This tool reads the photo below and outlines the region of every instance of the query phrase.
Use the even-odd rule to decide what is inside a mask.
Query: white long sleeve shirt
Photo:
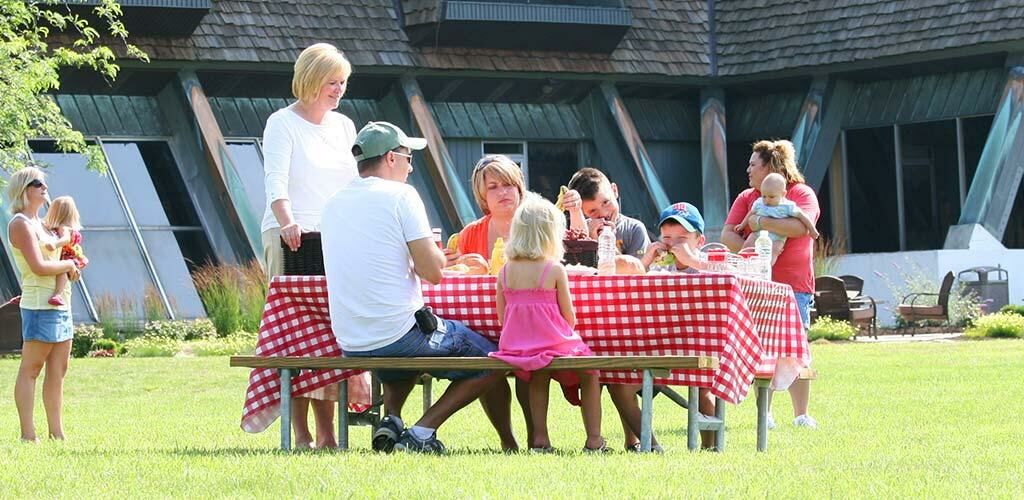
[[[290,199],[293,218],[305,231],[319,230],[322,208],[331,196],[357,176],[356,162],[351,152],[356,134],[354,124],[348,117],[336,112],[328,112],[320,125],[308,122],[294,111],[293,105],[278,110],[268,118],[263,137],[265,197],[267,201],[261,231],[281,227],[270,207],[275,200]]]

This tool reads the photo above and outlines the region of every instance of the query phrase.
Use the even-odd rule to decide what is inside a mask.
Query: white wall
[[[902,274],[913,274],[919,271],[939,283],[946,272],[951,271],[956,275],[962,270],[979,266],[1000,266],[1007,270],[1009,277],[1009,302],[1019,304],[1024,302],[1024,250],[996,249],[973,249],[969,250],[941,250],[886,253],[852,254],[839,257],[835,275],[851,274],[863,278],[865,282],[864,293],[886,303],[879,305],[878,318],[880,324],[891,326],[893,322],[893,309],[902,297],[893,297],[881,275],[886,275],[891,283],[899,284],[903,281]],[[990,279],[996,279],[995,274],[991,274]]]

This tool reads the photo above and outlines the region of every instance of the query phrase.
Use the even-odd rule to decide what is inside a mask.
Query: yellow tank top
[[[70,310],[72,283],[66,286],[62,296],[65,306],[53,306],[47,302],[54,293],[56,285],[56,276],[39,276],[32,273],[23,254],[19,249],[12,246],[14,264],[20,273],[21,279],[22,294],[20,304],[21,308],[33,310],[44,310],[53,309]],[[16,214],[13,219],[22,218],[27,220],[35,229],[40,250],[43,260],[50,261],[57,261],[61,251],[59,247],[49,250],[44,246],[47,241],[55,242],[58,238],[47,231],[37,222],[30,219],[22,214]]]

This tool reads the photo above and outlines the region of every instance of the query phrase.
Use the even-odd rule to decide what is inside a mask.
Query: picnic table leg
[[[432,377],[426,375],[422,380],[422,394],[423,412],[426,413],[432,405]]]
[[[649,369],[643,369],[643,376],[642,389],[641,428],[640,443],[642,452],[650,452],[652,449],[652,431],[653,409],[653,372]]]
[[[281,369],[279,372],[281,388],[280,421],[281,419],[281,449],[284,451],[290,451],[291,447],[291,406],[292,382],[291,378],[292,372],[290,369]]]
[[[370,418],[370,427],[371,441],[375,431],[377,430],[383,417],[385,417],[382,399],[382,388],[376,371],[374,369],[371,373],[371,407],[367,412]]]
[[[716,433],[716,451],[723,452],[725,447],[725,411],[726,409],[724,400],[720,398],[716,398],[715,411],[715,415],[717,419],[721,420],[722,424],[721,428]]]
[[[699,445],[698,440],[699,432],[698,423],[699,389],[694,386],[688,388],[689,403],[687,410],[687,446],[690,451],[698,450]]]
[[[338,417],[338,448],[342,450],[347,450],[349,443],[349,423],[348,400],[349,393],[348,380],[346,379],[339,382]]]
[[[767,421],[769,388],[767,383],[757,380],[756,385],[757,426],[757,451],[764,452],[767,448]]]

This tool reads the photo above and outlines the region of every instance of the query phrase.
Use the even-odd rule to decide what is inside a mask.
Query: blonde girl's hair
[[[316,99],[322,86],[334,76],[340,74],[344,80],[348,79],[352,71],[351,64],[340,50],[328,43],[318,43],[308,47],[301,52],[294,65],[294,73],[291,87],[293,95],[301,101],[308,103]]]
[[[793,143],[787,140],[779,140],[773,141],[763,140],[757,142],[752,146],[753,152],[757,154],[765,165],[766,165],[771,173],[777,173],[785,177],[787,184],[805,183],[805,179],[798,169],[796,162],[796,155]]]
[[[479,160],[475,166],[471,178],[475,199],[485,215],[491,213],[486,201],[487,188],[485,180],[486,174],[490,174],[501,182],[516,186],[521,200],[526,193],[525,182],[521,168],[516,163],[506,156],[502,155],[486,155]]]
[[[45,175],[40,169],[33,167],[25,167],[12,174],[7,184],[6,196],[10,203],[9,209],[12,214],[22,213],[26,208],[27,202],[26,192],[29,188],[29,184],[36,180],[45,181]],[[36,214],[29,214],[34,216]]]
[[[70,227],[71,229],[78,230],[82,229],[80,222],[80,216],[73,198],[69,196],[61,196],[52,200],[42,224],[49,229],[53,230],[59,227]]]
[[[553,204],[536,193],[528,192],[514,214],[510,232],[509,240],[505,245],[505,254],[508,259],[545,259],[561,261],[564,254],[563,241],[566,229],[565,216]]]

